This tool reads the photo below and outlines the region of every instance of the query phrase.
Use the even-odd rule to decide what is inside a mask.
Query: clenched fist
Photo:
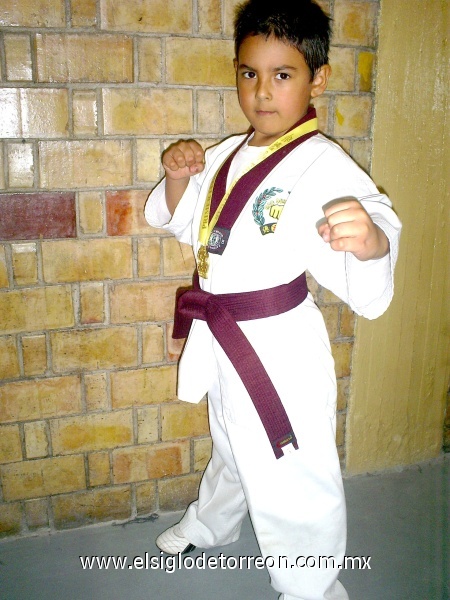
[[[318,227],[318,231],[325,242],[329,243],[333,250],[350,252],[359,260],[363,261],[384,257],[389,251],[389,241],[384,233],[372,220],[370,216],[358,200],[352,197],[347,197],[326,204],[323,208],[325,217]]]

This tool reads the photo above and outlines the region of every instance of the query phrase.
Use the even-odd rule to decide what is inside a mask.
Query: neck
[[[248,146],[262,147],[266,147],[276,142],[288,133],[301,125],[306,122],[316,117],[316,111],[314,107],[310,105],[305,115],[292,125],[290,128],[283,132],[275,138],[272,136],[266,135],[260,132],[257,132],[252,128],[249,134],[250,135],[254,134],[248,142]]]

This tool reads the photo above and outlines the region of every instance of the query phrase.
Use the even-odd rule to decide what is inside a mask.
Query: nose
[[[266,78],[263,78],[259,79],[258,84],[256,91],[256,97],[260,100],[270,99],[271,97],[270,84],[268,79]]]

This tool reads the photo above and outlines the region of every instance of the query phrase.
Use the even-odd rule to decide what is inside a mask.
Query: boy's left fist
[[[370,216],[355,197],[346,197],[327,204],[323,207],[325,218],[318,227],[318,231],[325,242],[329,243],[333,250],[350,252],[358,259],[362,261],[384,257],[389,251],[389,241],[384,233],[372,220]]]

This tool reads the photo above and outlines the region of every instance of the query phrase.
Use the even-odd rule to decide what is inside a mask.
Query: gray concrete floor
[[[151,520],[138,520],[123,524],[96,526],[32,537],[3,540],[0,544],[0,600],[146,600],[275,600],[278,594],[271,588],[267,572],[246,563],[242,569],[233,568],[237,557],[260,555],[249,518],[245,522],[240,540],[229,546],[206,551],[199,549],[190,554],[191,562],[179,569],[145,569],[82,569],[79,556],[122,556],[160,559],[160,554],[154,543],[157,534],[180,519],[180,513],[158,515]],[[348,556],[370,557],[362,569],[343,569],[340,579],[347,589],[351,600],[449,600],[449,529],[450,455],[431,462],[393,472],[349,478],[344,480],[348,509]],[[228,569],[189,568],[195,558],[200,568],[203,558],[214,557],[219,560],[222,553]]]

